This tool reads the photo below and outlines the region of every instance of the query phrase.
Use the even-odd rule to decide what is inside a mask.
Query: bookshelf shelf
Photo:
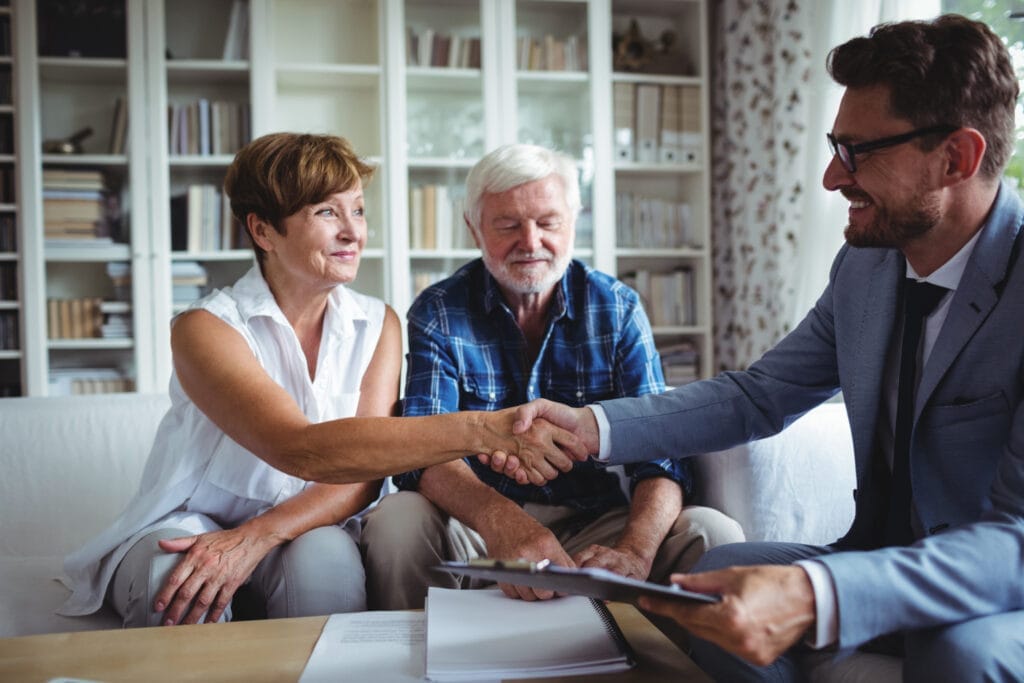
[[[127,69],[127,61],[122,59],[61,57],[40,57],[38,61],[39,76],[43,80],[63,81],[84,80],[94,84],[123,82],[125,73]]]
[[[205,83],[213,81],[231,83],[246,83],[249,77],[250,65],[248,61],[204,60],[167,60],[167,77],[169,82],[176,83]]]
[[[116,167],[126,167],[128,163],[126,155],[110,154],[87,154],[70,154],[66,155],[50,154],[42,155],[41,160],[44,165],[49,166]]]
[[[98,246],[62,246],[47,244],[45,248],[45,261],[50,262],[94,262],[101,263],[113,261],[128,261],[132,259],[131,246],[123,244],[118,244]]]
[[[130,349],[134,347],[134,342],[131,338],[121,339],[91,338],[87,339],[50,339],[47,344],[49,349],[55,351],[86,351],[109,350],[119,350]]]
[[[191,261],[195,260],[202,261],[252,261],[254,257],[252,251],[248,249],[235,249],[231,250],[205,251],[198,252],[178,251],[172,251],[170,254],[172,261]]]
[[[217,154],[208,156],[196,155],[173,155],[168,158],[168,163],[171,167],[184,168],[226,168],[233,161],[233,155]]]

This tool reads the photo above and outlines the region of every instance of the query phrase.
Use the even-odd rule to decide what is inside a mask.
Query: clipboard
[[[551,564],[547,559],[540,562],[477,559],[467,562],[447,561],[431,569],[467,576],[493,580],[499,582],[545,589],[567,594],[580,595],[599,599],[636,604],[638,596],[647,596],[699,603],[718,603],[721,598],[717,595],[693,592],[671,585],[665,585],[624,577],[602,568],[569,568]]]

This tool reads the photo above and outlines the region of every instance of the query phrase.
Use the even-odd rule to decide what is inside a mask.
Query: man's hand
[[[613,548],[594,544],[576,554],[573,558],[577,566],[585,568],[602,568],[625,577],[643,581],[649,577],[652,561],[640,556],[629,549],[617,547]]]
[[[273,541],[250,536],[240,528],[211,532],[195,536],[161,540],[158,545],[168,553],[185,553],[155,598],[153,606],[154,611],[164,612],[163,625],[172,625],[180,623],[195,624],[206,613],[205,622],[216,622],[230,603],[235,592],[251,575],[258,564],[274,546]]]
[[[553,534],[548,529],[531,519],[527,524],[514,523],[503,527],[496,536],[486,534],[485,541],[490,557],[507,560],[521,559],[533,562],[548,559],[551,563],[565,567],[575,567],[576,565]],[[498,583],[499,587],[507,597],[530,601],[551,599],[557,595],[554,591],[504,583]]]
[[[815,621],[815,606],[813,589],[806,573],[799,566],[763,566],[737,567],[697,574],[675,574],[670,579],[683,588],[697,592],[722,594],[721,603],[702,605],[657,598],[641,597],[638,602],[641,608],[673,619],[696,636],[710,642],[756,665],[763,666],[769,665],[801,639]]]
[[[490,461],[492,470],[513,478],[520,484],[531,483],[535,485],[542,485],[557,477],[559,472],[569,472],[576,461],[586,460],[588,453],[574,434],[543,419],[536,419],[529,427],[513,432],[513,422],[518,418],[517,408],[510,408],[487,414],[497,423],[493,428],[506,441],[511,438],[513,446],[507,451],[501,450],[479,456],[485,464]]]
[[[589,408],[576,408],[544,399],[537,399],[510,410],[514,412],[512,434],[524,436],[536,430],[556,429],[554,436],[562,447],[576,461],[586,460],[590,455],[598,452],[599,437],[596,419]],[[498,451],[477,456],[481,463],[490,466],[493,471],[515,478],[522,484],[520,468],[526,465],[516,453]],[[529,481],[536,484],[535,476],[528,476]],[[559,467],[562,472],[569,470]],[[547,480],[555,478],[551,475]]]

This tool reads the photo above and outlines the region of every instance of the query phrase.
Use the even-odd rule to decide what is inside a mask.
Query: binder
[[[635,86],[630,83],[615,82],[613,86],[613,116],[615,157],[617,161],[631,161],[635,160],[634,147],[634,136],[635,126],[634,117],[635,111],[634,94]]]
[[[442,571],[517,585],[546,589],[568,594],[635,604],[640,595],[699,603],[713,603],[721,601],[719,596],[683,590],[673,585],[665,585],[628,578],[600,568],[568,568],[543,562],[506,561],[485,559],[464,562],[448,561],[432,568],[436,571]]]
[[[664,86],[662,91],[659,150],[659,160],[664,163],[671,164],[679,163],[682,157],[681,124],[681,86]]]
[[[700,86],[681,86],[681,138],[682,162],[689,164],[696,164],[700,162],[703,154],[702,146]]]
[[[654,163],[658,161],[658,121],[660,113],[660,99],[661,91],[660,86],[652,84],[638,84],[636,88],[636,127],[637,133],[636,160],[641,163]]]

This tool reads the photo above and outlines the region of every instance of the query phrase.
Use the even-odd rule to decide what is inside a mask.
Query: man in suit
[[[1017,82],[1006,47],[985,25],[954,15],[930,21],[883,25],[832,50],[828,65],[833,78],[846,88],[829,139],[834,154],[824,173],[823,185],[850,200],[846,242],[833,263],[827,288],[803,323],[745,372],[731,372],[657,396],[612,400],[584,409],[537,401],[520,408],[518,429],[540,416],[573,430],[593,452],[615,464],[631,453],[674,457],[721,449],[778,432],[802,413],[841,390],[852,427],[857,474],[856,517],[848,534],[829,546],[746,543],[711,550],[691,574],[672,577],[684,588],[723,595],[721,604],[698,606],[651,600],[642,606],[675,619],[697,637],[693,655],[718,681],[799,679],[798,651],[808,648],[866,648],[904,654],[904,680],[1018,680],[1024,670],[1024,263],[1018,254],[1024,208],[1013,187],[999,182],[1013,149]],[[495,457],[491,468],[514,469],[514,460]]]

